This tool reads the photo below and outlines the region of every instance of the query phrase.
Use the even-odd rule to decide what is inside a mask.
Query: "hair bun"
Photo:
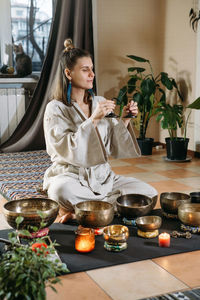
[[[71,39],[66,39],[64,42],[64,48],[65,46],[64,52],[67,52],[74,48],[74,46]]]

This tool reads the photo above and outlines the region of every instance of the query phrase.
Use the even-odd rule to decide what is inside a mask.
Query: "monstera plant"
[[[171,78],[166,72],[161,72],[155,75],[151,64],[149,60],[144,58],[133,55],[126,55],[133,61],[142,64],[142,66],[134,66],[128,68],[129,79],[126,85],[123,86],[120,90],[117,99],[117,104],[120,105],[121,111],[124,105],[130,100],[137,102],[139,111],[139,136],[138,141],[141,151],[143,155],[147,155],[152,153],[153,139],[146,138],[146,134],[150,119],[155,115],[155,108],[159,102],[166,102],[166,89],[171,90],[176,89],[178,96],[182,99],[181,95],[178,89],[175,79]]]

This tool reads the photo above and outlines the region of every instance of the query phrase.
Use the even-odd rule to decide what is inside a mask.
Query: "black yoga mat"
[[[196,234],[192,234],[192,239],[180,238],[171,238],[171,244],[169,248],[158,247],[158,237],[150,239],[145,239],[137,236],[137,228],[132,226],[128,226],[130,235],[128,242],[128,248],[120,252],[110,252],[104,249],[104,241],[103,236],[96,236],[95,241],[95,249],[89,253],[80,253],[75,250],[75,231],[77,228],[77,224],[73,222],[70,224],[63,224],[55,223],[50,226],[50,236],[52,240],[56,240],[60,245],[57,249],[61,260],[66,263],[69,269],[72,273],[110,266],[126,263],[134,262],[142,260],[155,258],[169,255],[182,253],[196,250],[200,250],[200,235]],[[163,221],[158,233],[167,232],[169,233],[175,230],[180,231],[180,221],[173,219],[167,219],[162,217]],[[7,238],[8,232],[11,230],[2,230],[0,233],[0,238]],[[112,223],[115,224],[123,224],[121,218],[115,218]],[[153,210],[152,215],[162,216],[161,210]],[[1,251],[3,247],[0,242]]]

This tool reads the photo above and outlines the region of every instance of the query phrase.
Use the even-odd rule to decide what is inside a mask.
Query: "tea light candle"
[[[90,228],[86,228],[83,227],[79,228],[78,229],[76,232],[75,245],[75,249],[80,252],[85,253],[92,251],[95,247],[95,237],[94,230]]]
[[[162,247],[169,247],[170,245],[170,234],[166,233],[161,233],[158,238],[159,240],[159,246]]]

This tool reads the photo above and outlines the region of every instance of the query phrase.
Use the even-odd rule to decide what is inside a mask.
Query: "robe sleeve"
[[[131,121],[128,126],[127,128],[121,118],[119,122],[115,120],[112,120],[112,125],[110,137],[110,149],[109,153],[112,157],[117,158],[132,158],[141,156],[141,152],[137,142]]]
[[[61,106],[52,102],[47,105],[44,117],[44,129],[47,152],[51,157],[51,161],[63,164],[71,164],[75,166],[88,168],[89,167],[104,163],[107,161],[105,150],[102,146],[101,142],[90,118],[82,122],[78,128],[77,127],[70,118],[66,117],[66,112],[63,111]]]

